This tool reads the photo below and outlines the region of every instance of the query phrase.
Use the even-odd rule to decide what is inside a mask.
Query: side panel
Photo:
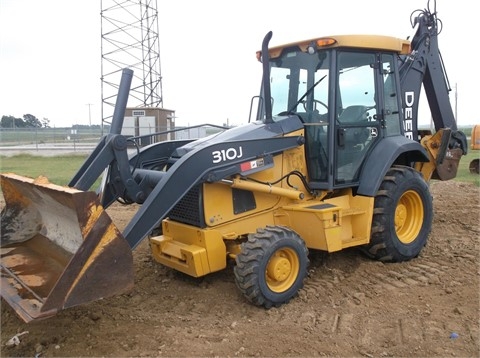
[[[275,217],[277,225],[281,225],[289,227],[299,234],[306,244],[308,248],[333,252],[347,248],[368,243],[370,239],[370,235],[373,212],[373,205],[374,199],[370,197],[360,196],[352,196],[352,189],[346,189],[337,197],[320,201],[314,200],[306,202],[290,204],[277,211]]]
[[[244,196],[251,196],[251,202],[243,205],[244,209],[239,209],[242,205],[241,200],[242,196],[229,185],[218,183],[205,183],[203,186],[204,218],[206,225],[211,227],[249,216],[253,213],[270,209],[279,204],[281,198],[277,195],[266,193],[247,191]],[[256,180],[267,181],[273,181],[277,178],[281,177],[280,166],[282,155],[274,157],[274,167],[257,174],[263,174],[253,176]]]

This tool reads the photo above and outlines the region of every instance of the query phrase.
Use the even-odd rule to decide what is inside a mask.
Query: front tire
[[[256,234],[249,235],[248,241],[242,244],[241,252],[237,255],[234,271],[236,284],[240,290],[251,303],[268,308],[289,302],[303,286],[309,264],[308,251],[303,240],[293,231],[284,227],[276,226],[269,226],[263,229],[258,229]]]
[[[428,185],[419,172],[410,167],[396,166],[388,171],[375,197],[371,239],[370,243],[364,247],[364,252],[369,256],[378,260],[388,262],[398,262],[410,260],[418,255],[426,244],[432,226],[433,212],[432,199]]]

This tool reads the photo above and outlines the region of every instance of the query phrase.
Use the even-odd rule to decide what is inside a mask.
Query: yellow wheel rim
[[[423,203],[421,197],[417,192],[411,190],[405,192],[401,197],[397,205],[395,212],[395,228],[398,239],[404,244],[408,244],[414,241],[417,237],[423,225],[424,213]]]
[[[289,248],[283,248],[283,249],[276,251],[267,264],[265,276],[267,285],[273,292],[279,293],[284,292],[290,288],[294,283],[299,274],[300,266],[299,258],[294,250]]]

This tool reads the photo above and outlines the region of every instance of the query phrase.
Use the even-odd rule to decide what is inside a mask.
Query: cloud
[[[388,35],[404,38],[411,34],[410,15],[413,10],[426,7],[426,1],[410,0],[394,3],[379,0],[322,2],[311,0],[298,0],[293,7],[274,0],[230,2],[215,0],[196,1],[188,0],[158,2],[162,82],[164,107],[175,110],[178,124],[225,123],[227,119],[233,124],[245,123],[248,118],[251,97],[259,93],[261,77],[261,65],[255,60],[255,52],[260,48],[263,37],[268,31],[273,30],[272,45],[320,36],[351,33]],[[71,1],[0,0],[0,115],[20,116],[29,112],[40,118],[49,118],[52,123],[58,126],[89,123],[89,103],[94,125],[101,122],[101,91],[100,4],[94,1]],[[437,10],[445,28],[440,35],[440,46],[452,88],[458,88],[458,111],[459,125],[478,122],[473,107],[475,102],[471,64],[464,62],[470,57],[466,46],[457,43],[458,39],[474,33],[472,21],[465,21],[460,3],[437,0]],[[430,118],[422,118],[422,123],[428,123]]]

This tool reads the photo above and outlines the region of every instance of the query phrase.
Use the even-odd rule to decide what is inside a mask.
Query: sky
[[[214,0],[158,0],[160,54],[162,81],[163,107],[175,111],[177,125],[193,125],[205,123],[238,125],[248,122],[251,97],[259,94],[261,78],[261,66],[255,56],[267,31],[273,31],[270,46],[323,36],[343,34],[377,34],[406,38],[412,34],[410,15],[413,10],[426,8],[428,0],[338,0],[334,1],[310,0],[250,0],[236,1]],[[51,126],[68,127],[77,124],[101,124],[101,6],[99,0],[0,0],[0,116],[9,115],[22,118],[24,114],[32,114],[41,120],[47,117]],[[479,74],[470,70],[474,64],[465,61],[475,58],[470,52],[468,42],[477,31],[475,19],[468,16],[467,0],[436,0],[438,18],[443,22],[443,30],[439,37],[439,45],[452,89],[450,100],[460,126],[479,122],[478,111],[473,109],[477,100],[474,80]],[[424,98],[421,104],[421,124],[428,124],[430,120]]]

